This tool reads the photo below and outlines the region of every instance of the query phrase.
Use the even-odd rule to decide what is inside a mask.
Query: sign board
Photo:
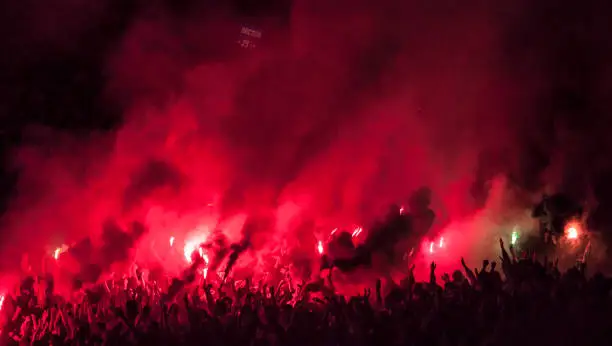
[[[246,26],[242,26],[240,30],[240,36],[237,42],[240,47],[246,49],[252,49],[256,48],[259,44],[261,40],[262,36],[262,31]]]

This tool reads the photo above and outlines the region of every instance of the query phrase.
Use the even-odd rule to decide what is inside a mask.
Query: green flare
[[[513,231],[511,235],[511,244],[514,245],[515,245],[519,237],[519,233],[517,231]]]

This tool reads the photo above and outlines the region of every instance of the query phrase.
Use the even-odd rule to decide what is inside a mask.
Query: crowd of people
[[[167,286],[135,274],[121,283],[105,282],[93,288],[76,290],[70,299],[56,295],[52,279],[27,278],[16,294],[3,296],[0,302],[3,316],[1,340],[6,345],[186,345],[201,344],[224,345],[449,345],[605,345],[612,340],[610,281],[602,274],[586,277],[586,262],[580,262],[562,273],[554,260],[518,255],[500,239],[500,257],[494,261],[484,261],[475,270],[462,259],[458,261],[463,269],[448,273],[437,272],[436,263],[431,263],[429,281],[417,282],[412,271],[398,283],[388,278],[379,279],[359,295],[346,297],[336,288],[332,276],[322,272],[321,278],[308,282],[294,282],[289,275],[275,282],[232,281],[202,282],[192,279],[176,278]]]

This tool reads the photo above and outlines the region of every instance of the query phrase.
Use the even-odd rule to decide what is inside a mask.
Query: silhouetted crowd
[[[461,259],[463,270],[445,274],[436,271],[436,263],[431,263],[429,281],[417,282],[412,274],[414,267],[402,281],[396,283],[387,278],[378,281],[360,295],[349,297],[339,295],[330,276],[310,282],[295,283],[289,275],[276,282],[229,281],[215,286],[204,282],[181,285],[178,278],[164,289],[154,281],[146,281],[140,276],[126,278],[123,284],[100,284],[100,290],[77,290],[71,300],[54,295],[53,284],[37,285],[32,278],[16,296],[6,295],[2,302],[2,343],[12,345],[194,345],[198,344],[229,345],[431,345],[609,345],[612,340],[612,304],[609,279],[599,273],[587,279],[584,261],[562,273],[554,261],[525,256],[520,258],[500,240],[500,258],[496,261],[485,261],[475,270]]]

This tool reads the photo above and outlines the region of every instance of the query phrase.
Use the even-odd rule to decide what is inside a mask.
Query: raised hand
[[[494,272],[496,268],[497,263],[498,262],[495,261],[491,262],[491,268],[490,272]]]
[[[371,295],[371,289],[367,288],[365,288],[364,291],[364,297],[366,300],[370,300],[369,299]]]

